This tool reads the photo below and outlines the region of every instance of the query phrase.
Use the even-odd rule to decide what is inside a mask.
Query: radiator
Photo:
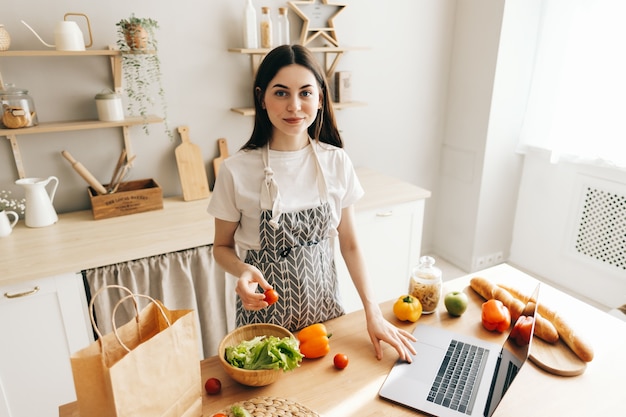
[[[525,159],[518,197],[515,222],[509,262],[601,308],[611,309],[626,304],[626,171],[617,169],[565,162],[554,164],[542,154],[528,154]]]
[[[626,195],[608,189],[606,185],[599,187],[595,185],[585,185],[583,191],[583,197],[580,208],[580,213],[577,225],[575,239],[572,243],[573,248],[576,253],[590,261],[599,263],[626,272]]]

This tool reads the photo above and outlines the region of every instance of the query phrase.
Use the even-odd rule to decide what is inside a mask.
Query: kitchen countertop
[[[99,267],[141,258],[212,244],[214,232],[213,219],[206,211],[209,199],[190,201],[185,201],[180,197],[164,198],[164,209],[94,221],[91,210],[78,211],[59,215],[59,221],[51,226],[40,228],[28,228],[21,219],[10,236],[0,239],[0,253],[3,272],[0,277],[0,285],[11,284]],[[367,194],[355,206],[356,210],[368,210],[423,199],[430,197],[430,191],[400,180],[363,168],[357,168],[357,173]]]
[[[396,352],[384,343],[384,358],[380,361],[376,360],[365,327],[364,314],[362,310],[326,322],[326,326],[332,334],[330,354],[323,358],[303,361],[301,367],[284,375],[275,383],[266,387],[245,387],[235,382],[224,372],[215,356],[201,362],[202,382],[211,377],[218,377],[222,383],[222,391],[218,396],[203,395],[203,415],[208,417],[236,402],[260,396],[280,397],[299,403],[326,417],[413,416],[419,413],[378,398],[378,391],[397,357]],[[556,376],[543,371],[530,361],[524,365],[494,414],[495,417],[585,416],[597,415],[614,416],[623,414],[623,371],[626,367],[626,323],[615,318],[546,284],[542,284],[540,299],[568,320],[580,334],[594,346],[595,356],[582,375],[569,377]],[[463,289],[471,299],[468,309],[460,318],[449,317],[442,302],[435,313],[421,317],[418,323],[437,325],[482,338],[501,341],[502,335],[488,332],[480,325],[480,309],[483,299],[467,286],[472,276],[482,276],[494,282],[513,285],[524,291],[531,291],[536,283],[535,279],[505,263],[497,266],[444,283],[444,292]],[[392,300],[381,305],[384,314],[393,323],[410,331],[416,324],[399,322],[392,315]],[[332,359],[335,353],[347,353],[350,363],[342,372],[333,368]],[[76,402],[60,406],[59,417],[79,417]]]

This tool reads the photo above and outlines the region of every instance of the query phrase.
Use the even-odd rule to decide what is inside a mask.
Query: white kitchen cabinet
[[[81,274],[70,273],[53,277],[0,286],[0,417],[47,417],[58,416],[58,406],[76,400],[69,355],[93,342],[93,335],[89,321],[84,287]]]
[[[378,303],[398,297],[408,291],[408,281],[411,268],[416,265],[420,256],[424,206],[424,199],[362,211],[355,211],[357,233],[366,263],[369,279]],[[335,248],[336,260],[340,289],[347,313],[363,308],[361,302],[342,258],[337,243]]]

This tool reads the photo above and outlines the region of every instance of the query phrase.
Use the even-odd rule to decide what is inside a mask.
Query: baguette
[[[526,303],[514,297],[506,290],[481,277],[473,277],[470,282],[470,286],[485,299],[489,299],[494,298],[501,301],[509,310],[511,314],[512,321],[515,322],[523,312]],[[535,318],[535,325],[534,334],[538,337],[549,343],[553,344],[557,342],[559,338],[559,333],[553,324],[538,312]]]
[[[580,359],[586,362],[592,361],[594,356],[594,351],[591,345],[577,334],[567,321],[554,310],[545,305],[540,303],[538,306],[538,311],[546,317],[555,327],[560,337]],[[529,299],[529,296],[516,288],[504,285],[498,285],[520,300],[525,301]]]

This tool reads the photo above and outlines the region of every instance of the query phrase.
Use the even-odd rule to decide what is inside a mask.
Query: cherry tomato
[[[349,359],[348,361],[348,356],[344,354],[339,353],[335,355],[333,359],[334,365],[336,368],[341,370],[347,367],[348,365]]]
[[[218,414],[215,414],[211,417],[229,417],[225,414],[221,413],[216,413]]]
[[[221,382],[219,379],[215,378],[209,378],[205,383],[205,389],[208,395],[215,395],[221,392]]]
[[[264,292],[265,297],[264,300],[265,301],[270,305],[275,303],[278,301],[279,297],[278,293],[274,290],[273,289],[269,289]]]

